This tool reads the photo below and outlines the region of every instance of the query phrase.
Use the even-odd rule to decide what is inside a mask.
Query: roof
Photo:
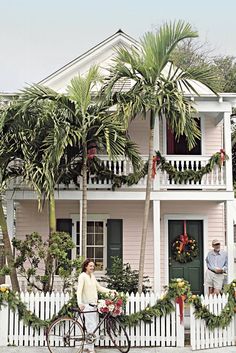
[[[91,65],[95,64],[104,68],[106,63],[109,64],[114,56],[115,52],[114,48],[121,45],[128,47],[134,46],[139,48],[139,42],[134,39],[120,29],[118,31],[84,53],[54,72],[50,75],[39,82],[39,84],[47,85],[47,86],[58,91],[63,91],[69,83],[72,78],[77,74],[81,73],[86,72]]]

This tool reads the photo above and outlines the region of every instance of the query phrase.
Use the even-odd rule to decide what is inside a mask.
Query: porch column
[[[159,151],[160,147],[160,141],[159,143],[160,137],[160,128],[159,123],[160,125],[160,120],[158,116],[156,116],[155,119],[156,120],[155,123],[154,136],[153,147],[154,151]],[[160,171],[157,171],[157,173],[153,181],[153,190],[160,190]]]
[[[227,201],[225,202],[226,206],[226,241],[227,245],[228,261],[228,282],[231,282],[234,278],[235,277],[234,272],[234,235],[233,216],[233,201]]]
[[[160,256],[161,252],[160,249],[160,201],[156,200],[153,200],[153,226],[154,244],[153,242],[154,250],[153,252],[154,256],[154,279],[153,288],[155,293],[160,293],[161,291],[161,280],[160,282],[161,274],[161,260]]]
[[[7,199],[6,202],[6,219],[8,231],[9,236],[11,239],[15,236],[14,231],[14,200],[12,199]]]
[[[82,240],[82,213],[83,203],[81,198],[80,201],[80,208],[79,212],[80,218],[80,257],[82,253],[82,245],[83,247]]]
[[[229,191],[233,191],[232,169],[232,155],[231,136],[231,131],[230,116],[230,112],[225,112],[224,115],[224,145],[225,153],[228,155],[229,159],[225,164],[226,178],[226,190]]]

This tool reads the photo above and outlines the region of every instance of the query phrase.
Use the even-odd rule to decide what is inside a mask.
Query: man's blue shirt
[[[217,267],[218,268],[223,269],[224,272],[227,272],[228,263],[228,259],[227,254],[225,251],[216,252],[213,250],[209,252],[206,258],[206,261],[208,269],[215,271]]]

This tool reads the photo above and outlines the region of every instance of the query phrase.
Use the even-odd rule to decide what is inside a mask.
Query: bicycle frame
[[[87,314],[97,312],[98,314],[98,311],[96,310],[92,311],[78,311],[78,316],[77,314],[76,320],[78,321],[79,317],[82,323],[82,327],[85,334],[87,334],[88,333],[87,330],[85,323],[85,314]],[[109,311],[108,313],[106,313],[102,319],[101,319],[96,327],[93,332],[89,333],[91,334],[94,335],[99,329],[102,325],[107,319],[110,315]]]

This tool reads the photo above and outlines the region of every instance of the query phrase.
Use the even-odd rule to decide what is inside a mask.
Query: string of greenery
[[[236,283],[236,279],[224,287],[224,293],[228,293],[228,300],[220,315],[216,315],[210,312],[206,305],[203,305],[200,297],[196,295],[192,294],[189,283],[183,279],[179,278],[180,279],[172,279],[169,285],[165,287],[165,293],[153,306],[149,306],[138,312],[128,315],[123,315],[119,318],[126,326],[134,326],[140,321],[151,322],[153,317],[157,317],[166,315],[175,310],[174,302],[179,298],[180,298],[187,303],[192,303],[195,309],[194,315],[197,319],[201,319],[205,321],[207,327],[211,330],[219,327],[224,328],[229,325],[236,310],[236,301],[235,297]],[[0,311],[3,306],[8,304],[10,309],[14,312],[18,310],[19,319],[23,321],[26,325],[30,325],[35,328],[46,327],[57,318],[66,315],[73,316],[73,312],[71,308],[76,306],[76,297],[74,292],[72,297],[51,320],[42,320],[29,310],[27,308],[26,304],[21,301],[19,294],[1,285],[0,290]]]
[[[170,180],[172,180],[176,183],[184,183],[190,181],[196,183],[201,181],[204,175],[212,172],[213,168],[217,165],[221,169],[222,166],[225,160],[228,160],[228,157],[223,150],[215,153],[211,156],[208,162],[205,166],[196,165],[191,167],[193,169],[186,168],[186,166],[182,165],[182,170],[179,170],[169,162],[161,155],[160,151],[156,151],[152,162],[156,164],[156,169],[159,169],[163,172],[167,172],[169,176]],[[148,162],[145,163],[142,169],[134,173],[131,173],[127,175],[118,175],[113,171],[107,168],[105,168],[101,161],[96,157],[94,159],[95,172],[96,178],[102,181],[106,179],[111,180],[113,189],[118,188],[125,184],[129,186],[133,185],[138,183],[140,179],[144,178],[147,174],[148,170]]]

